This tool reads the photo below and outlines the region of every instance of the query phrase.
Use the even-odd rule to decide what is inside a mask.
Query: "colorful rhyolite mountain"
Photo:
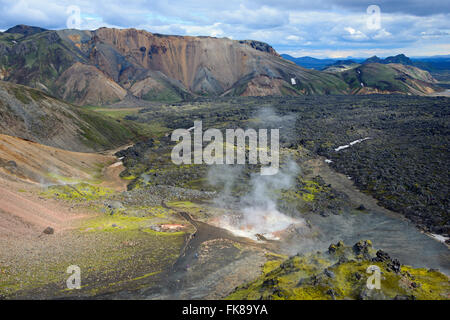
[[[20,25],[0,34],[0,79],[37,88],[70,102],[82,105],[101,105],[110,104],[124,99],[128,96],[146,100],[172,102],[198,96],[238,95],[245,96],[324,94],[349,94],[358,93],[353,76],[344,76],[340,73],[324,72],[306,69],[284,59],[268,44],[250,40],[238,41],[225,38],[178,36],[155,34],[142,30],[101,28],[94,31],[68,30],[50,30]],[[420,73],[413,67],[407,70],[399,70],[398,66],[384,65],[387,71],[382,72],[393,76],[394,85],[387,86],[385,91],[364,89],[363,92],[398,92],[412,94],[428,93],[435,91],[434,80],[429,74],[420,78],[420,86],[411,86],[409,82],[415,82],[415,76]],[[408,85],[397,85],[397,81]]]

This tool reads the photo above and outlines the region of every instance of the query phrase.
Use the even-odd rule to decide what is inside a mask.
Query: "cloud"
[[[269,7],[264,5],[258,8],[248,8],[242,4],[239,7],[233,10],[226,10],[222,12],[213,13],[213,15],[216,19],[220,19],[224,23],[234,25],[240,25],[255,29],[262,29],[279,27],[289,23],[289,13],[281,11],[275,8]]]
[[[300,37],[296,35],[290,35],[286,37],[286,40],[293,41],[299,41],[303,39],[303,38]]]
[[[434,0],[429,0],[425,1],[421,0],[379,0],[375,1],[371,0],[317,0],[313,1],[307,0],[279,0],[275,1],[269,0],[260,1],[256,0],[255,2],[261,3],[288,10],[299,8],[303,11],[313,11],[319,8],[324,11],[331,11],[344,10],[354,12],[364,12],[369,5],[378,5],[383,13],[404,14],[418,16],[428,16],[442,13],[443,12],[450,12],[450,1]]]
[[[377,0],[381,12],[379,28],[370,29],[367,22],[369,18],[366,9],[373,1],[339,0],[277,0],[229,0],[220,2],[208,0],[177,0],[168,2],[163,0],[112,0],[107,2],[83,0],[0,0],[0,29],[6,29],[17,24],[34,25],[52,29],[66,28],[68,16],[66,9],[73,4],[81,9],[81,29],[95,29],[103,26],[121,28],[132,27],[158,33],[189,35],[204,35],[237,39],[253,39],[267,42],[280,52],[340,55],[349,53],[359,55],[371,55],[384,52],[435,52],[443,49],[450,39],[450,2],[431,0],[423,1]],[[443,50],[440,54],[449,54]]]
[[[365,40],[369,38],[365,35],[365,34],[358,30],[356,30],[350,27],[347,27],[343,29],[348,32],[348,35],[343,36],[347,39],[356,40]]]
[[[392,35],[391,33],[387,31],[383,28],[384,29],[379,29],[375,35],[374,34],[373,39],[385,39],[391,37]]]

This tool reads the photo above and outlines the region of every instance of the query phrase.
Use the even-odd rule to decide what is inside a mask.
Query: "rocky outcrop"
[[[252,282],[240,286],[227,298],[232,299],[243,299],[258,300],[262,299],[311,300],[346,300],[350,299],[365,300],[403,300],[407,299],[420,300],[448,300],[450,292],[449,278],[437,270],[414,268],[402,265],[399,261],[391,258],[388,254],[381,250],[375,251],[370,241],[360,241],[352,247],[345,246],[343,242],[331,244],[328,252],[321,252],[297,255],[285,260],[280,259],[268,261],[263,269],[263,274]],[[379,276],[379,286],[375,284],[375,276]]]

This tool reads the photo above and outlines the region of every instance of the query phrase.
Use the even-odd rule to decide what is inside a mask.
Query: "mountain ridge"
[[[406,65],[411,65],[429,72],[437,79],[441,79],[445,81],[448,77],[446,75],[450,70],[450,59],[449,55],[441,55],[426,57],[407,57],[405,54],[401,53],[396,55],[383,58],[377,56],[373,56],[368,58],[355,58],[349,57],[342,60],[344,58],[326,58],[320,59],[306,56],[296,58],[286,54],[281,54],[282,57],[295,63],[303,67],[312,69],[321,70],[323,71],[331,66],[340,65],[349,65],[351,62],[364,64],[373,63],[379,63],[383,64],[396,63]]]
[[[21,25],[11,28],[0,34],[0,79],[41,89],[57,97],[78,105],[108,105],[122,100],[129,95],[142,99],[152,101],[175,102],[203,96],[238,95],[261,95],[353,94],[352,88],[343,78],[332,73],[313,70],[303,68],[283,58],[268,44],[253,40],[233,40],[225,38],[190,36],[162,35],[143,30],[102,28],[93,31],[69,29],[59,30],[49,30]]]
[[[0,134],[5,134],[45,145],[70,151],[89,152],[110,149],[130,142],[135,136],[133,132],[115,120],[77,106],[75,106],[48,95],[40,90],[8,82],[0,81]]]

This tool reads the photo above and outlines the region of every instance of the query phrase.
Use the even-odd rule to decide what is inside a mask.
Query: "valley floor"
[[[294,298],[341,299],[373,298],[360,287],[367,277],[362,269],[373,262],[379,263],[392,281],[382,298],[408,297],[449,299],[450,255],[448,245],[426,232],[420,219],[434,216],[428,212],[413,220],[387,209],[389,202],[404,206],[414,199],[409,180],[420,184],[429,180],[425,170],[427,165],[433,169],[445,165],[440,156],[446,144],[445,132],[433,135],[437,151],[416,160],[412,150],[404,149],[406,164],[386,156],[398,152],[395,137],[404,137],[393,130],[398,127],[407,132],[417,129],[416,120],[409,111],[413,98],[397,98],[406,105],[405,114],[414,118],[405,129],[402,113],[386,115],[384,108],[392,103],[390,96],[378,110],[342,102],[338,113],[332,103],[317,111],[316,107],[324,105],[313,100],[253,100],[208,102],[144,109],[100,109],[123,122],[130,113],[137,119],[132,125],[152,133],[153,138],[100,153],[76,153],[46,146],[15,137],[0,135],[0,298],[13,299],[65,298],[72,299],[150,299]],[[224,217],[239,217],[242,207],[241,197],[245,197],[259,181],[252,181],[252,167],[235,179],[230,198],[221,198],[221,189],[233,172],[219,172],[205,166],[175,165],[169,160],[171,146],[168,135],[172,128],[191,128],[191,119],[199,116],[205,120],[205,127],[227,128],[234,120],[242,127],[268,124],[257,117],[275,118],[273,125],[280,128],[281,118],[289,136],[282,136],[281,159],[294,159],[301,170],[292,174],[293,182],[288,189],[272,190],[277,208],[296,223],[274,234],[277,240],[244,228],[232,228],[224,222]],[[68,266],[81,267],[81,290],[71,290],[67,288]],[[422,117],[441,123],[445,116],[445,98],[419,98],[430,104],[443,102],[433,117]],[[280,103],[287,110],[279,116],[264,109],[256,111],[262,101],[271,106]],[[440,174],[436,174],[431,184],[422,190],[422,195],[449,182]],[[336,153],[336,147],[366,136],[376,137]],[[311,295],[298,292],[299,286],[306,290],[316,279],[322,286]],[[210,173],[222,182],[212,187],[207,182]],[[365,116],[367,111],[367,122],[354,120],[356,114]],[[292,110],[304,117],[298,126]],[[335,248],[344,248],[344,256],[334,255]],[[329,267],[337,274],[336,278],[326,275]],[[415,137],[429,137],[428,133],[413,133]],[[369,132],[365,123],[375,127],[377,131]],[[426,226],[435,227],[435,221],[426,220]],[[387,250],[391,257],[371,249]],[[345,290],[350,285],[358,285],[354,291]],[[404,173],[392,169],[413,168]],[[377,149],[387,153],[378,157]],[[396,258],[404,265],[399,270]],[[435,205],[441,200],[428,199]],[[420,127],[428,131],[425,121]],[[361,246],[369,249],[361,254]],[[348,123],[339,118],[348,116]],[[433,211],[428,203],[424,208]]]
[[[233,292],[235,288],[258,277],[267,266],[288,257],[296,250],[306,252],[325,249],[333,231],[323,240],[314,240],[314,234],[325,232],[330,220],[321,223],[318,215],[312,216],[310,222],[314,227],[306,233],[295,233],[281,241],[255,241],[237,236],[226,230],[213,226],[215,219],[225,213],[207,202],[165,201],[146,195],[125,191],[126,181],[118,176],[124,168],[120,161],[109,153],[97,155],[90,162],[86,160],[93,155],[77,154],[85,165],[98,166],[94,171],[85,170],[83,180],[92,184],[77,181],[75,173],[70,176],[74,181],[62,183],[64,172],[60,171],[58,176],[59,186],[55,186],[50,183],[45,188],[17,174],[17,169],[27,167],[17,159],[16,170],[12,175],[13,168],[2,168],[0,195],[0,227],[2,231],[0,238],[0,293],[3,298],[17,298],[36,299],[43,298],[154,299],[221,299]],[[367,211],[375,211],[395,217],[390,221],[395,225],[401,219],[398,215],[378,206],[373,198],[359,192],[348,178],[335,172],[319,157],[304,164],[312,178],[319,174],[335,188],[349,196],[353,207],[363,203]],[[449,272],[450,261],[436,259],[441,254],[448,258],[446,247],[429,238],[423,248],[430,251],[426,266],[440,267],[444,271]],[[81,267],[81,290],[67,290],[66,281],[70,275],[66,271],[71,264]],[[415,243],[401,245],[400,240],[392,244],[398,253]],[[354,237],[365,237],[365,233],[350,229]],[[371,232],[376,244],[383,234]],[[55,179],[44,171],[39,171],[42,178]],[[9,152],[10,158],[14,152],[4,146],[3,153]],[[17,146],[31,143],[26,141],[15,141]],[[16,138],[2,137],[3,141]],[[53,232],[44,232],[49,226]],[[58,149],[51,152],[64,153]]]
[[[44,146],[17,138],[0,135],[0,156],[10,160],[0,168],[0,297],[17,299],[111,297],[155,297],[188,298],[192,293],[179,291],[185,280],[185,273],[189,271],[191,277],[202,279],[202,289],[197,292],[199,298],[220,298],[226,296],[237,286],[256,277],[265,261],[265,249],[248,239],[238,239],[226,231],[192,219],[182,208],[172,208],[164,203],[141,203],[139,199],[123,200],[127,197],[126,186],[128,181],[118,176],[124,169],[122,162],[113,155],[119,149],[97,155],[69,152]],[[66,271],[72,264],[81,268],[81,290],[67,290],[66,282],[70,275]],[[197,266],[194,272],[185,264],[194,264],[199,261],[208,265],[209,277],[204,278],[205,268]],[[216,280],[221,278],[228,279],[224,282]],[[219,272],[222,276],[218,277],[213,272]],[[223,264],[218,264],[220,255]],[[211,257],[211,250],[217,253]],[[227,265],[227,272],[221,269]]]

